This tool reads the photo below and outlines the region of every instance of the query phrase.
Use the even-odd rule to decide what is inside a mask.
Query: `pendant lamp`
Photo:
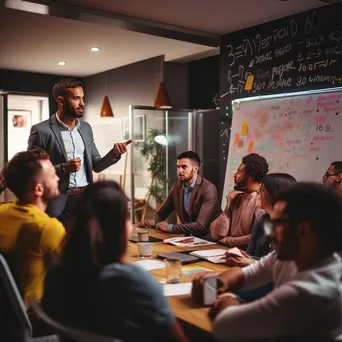
[[[164,56],[162,56],[161,59],[161,81],[158,88],[156,96],[154,102],[154,106],[157,107],[171,107],[171,103],[167,92],[163,78],[164,70]]]
[[[107,95],[105,95],[103,101],[100,113],[100,117],[114,117],[114,116],[110,103],[109,99]],[[105,72],[105,94],[107,94],[107,72]]]

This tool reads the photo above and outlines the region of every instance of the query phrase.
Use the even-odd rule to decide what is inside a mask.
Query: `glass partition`
[[[202,166],[201,164],[200,174],[215,185],[220,192],[220,162],[221,154],[225,154],[226,148],[229,146],[222,146],[221,135],[227,133],[220,128],[223,124],[222,119],[220,119],[220,113],[219,109],[208,109],[204,110],[197,110],[196,113],[194,125],[194,151],[196,151],[200,157]]]
[[[129,166],[126,174],[131,175],[125,184],[124,189],[131,200],[131,216],[132,222],[138,222],[141,220],[146,219],[153,222],[155,212],[159,207],[165,198],[169,190],[177,178],[176,165],[177,155],[184,151],[191,149],[191,122],[194,111],[183,109],[171,109],[142,106],[130,106],[129,135],[135,140],[130,149]],[[171,218],[167,221],[172,222],[176,222],[176,217]]]

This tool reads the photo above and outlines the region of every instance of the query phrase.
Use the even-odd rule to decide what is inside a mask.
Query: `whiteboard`
[[[250,98],[233,101],[233,116],[226,170],[222,205],[224,209],[226,202],[225,196],[234,188],[233,176],[241,162],[242,157],[252,152],[257,153],[266,158],[271,172],[283,172],[291,174],[299,181],[309,181],[322,182],[322,177],[326,170],[333,161],[342,159],[342,88],[323,91],[287,94],[260,98]]]

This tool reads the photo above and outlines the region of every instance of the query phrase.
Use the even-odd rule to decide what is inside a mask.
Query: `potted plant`
[[[147,199],[147,203],[151,195],[155,198],[157,206],[165,199],[166,195],[165,187],[166,181],[166,159],[165,146],[160,144],[155,141],[155,137],[165,134],[160,130],[155,128],[151,128],[147,137],[146,137],[144,142],[137,144],[140,149],[140,153],[142,157],[144,157],[145,161],[148,161],[148,171],[151,172],[152,179],[151,180],[151,184],[149,188],[149,194]]]

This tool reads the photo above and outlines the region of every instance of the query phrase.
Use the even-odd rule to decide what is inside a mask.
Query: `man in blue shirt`
[[[47,151],[60,179],[59,186],[60,196],[50,201],[46,210],[47,214],[53,217],[57,217],[68,230],[71,220],[73,207],[80,193],[83,192],[87,185],[93,182],[93,171],[98,173],[119,161],[122,154],[127,151],[127,146],[132,140],[122,143],[117,143],[113,144],[113,148],[102,158],[96,147],[91,126],[86,122],[79,119],[83,117],[84,106],[85,107],[83,86],[80,81],[72,79],[61,79],[53,88],[53,94],[58,106],[58,112],[50,117],[49,119],[32,126],[28,142],[28,149],[38,147]]]

